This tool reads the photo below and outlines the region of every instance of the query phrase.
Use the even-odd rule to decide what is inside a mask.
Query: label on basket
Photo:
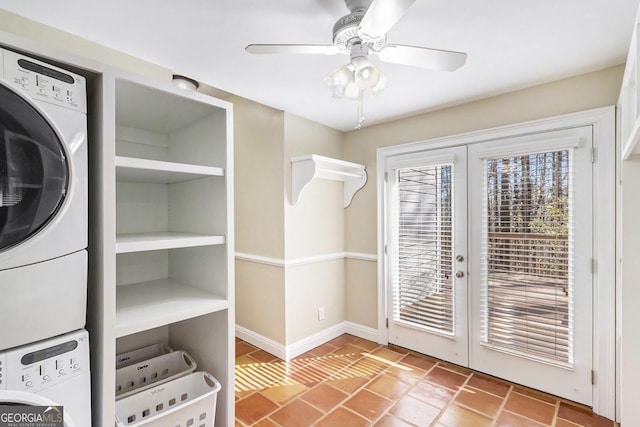
[[[19,404],[14,405],[0,405],[0,427],[64,427],[64,421],[63,406],[26,406]]]
[[[166,389],[166,387],[158,386],[150,393],[153,395],[158,395],[165,391]]]

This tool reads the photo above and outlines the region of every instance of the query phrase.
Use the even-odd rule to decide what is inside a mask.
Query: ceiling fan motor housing
[[[368,9],[371,4],[373,0],[345,0],[346,5],[349,11],[352,12],[360,11],[364,12]]]
[[[366,12],[366,8],[364,9],[358,9],[342,17],[334,24],[333,31],[333,44],[337,47],[344,53],[350,53],[351,47],[354,43],[358,43],[367,44],[369,48],[378,51],[382,48],[385,42],[385,38],[379,39],[372,42],[363,41],[359,34],[358,29],[361,22]],[[371,3],[366,1],[363,3]],[[347,5],[350,2],[347,0]]]

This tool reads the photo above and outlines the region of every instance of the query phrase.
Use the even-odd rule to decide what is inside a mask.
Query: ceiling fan
[[[368,58],[369,54],[375,54],[384,62],[406,65],[432,70],[447,71],[455,71],[466,63],[466,53],[428,48],[395,44],[386,44],[386,34],[405,13],[416,0],[345,0],[349,13],[338,20],[333,26],[333,45],[276,44],[249,44],[245,50],[253,54],[317,54],[332,55],[341,53],[350,55],[350,62],[334,70],[327,76],[326,80],[334,97],[359,100],[359,126],[364,121],[362,114],[362,96],[365,91],[376,95],[385,89],[387,78]]]

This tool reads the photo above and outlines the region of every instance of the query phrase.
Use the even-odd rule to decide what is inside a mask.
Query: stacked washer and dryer
[[[91,425],[89,338],[84,328],[86,319],[87,272],[88,186],[86,84],[84,77],[60,68],[6,49],[0,49],[0,405],[60,405],[64,406],[65,426],[87,427]]]

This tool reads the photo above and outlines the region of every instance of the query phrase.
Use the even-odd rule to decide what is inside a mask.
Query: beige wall
[[[371,261],[356,259],[347,259],[345,262],[345,281],[346,303],[346,320],[350,322],[370,328],[377,329],[377,303],[378,299],[377,292],[377,263]]]
[[[640,352],[640,317],[638,313],[638,301],[640,301],[640,289],[637,263],[640,252],[640,205],[640,160],[635,159],[623,162],[622,169],[623,173],[622,178],[623,187],[622,208],[622,293],[621,301],[622,309],[621,372],[620,376],[621,386],[621,417],[624,427],[636,425],[640,417],[640,408],[638,404],[640,376],[639,356]]]
[[[621,85],[623,65],[603,70],[445,109],[353,131],[346,134],[344,149],[345,160],[366,164],[369,178],[365,187],[357,193],[350,207],[346,210],[345,225],[345,244],[347,252],[377,253],[377,200],[376,149],[382,147],[452,135],[538,119],[605,106],[615,105]],[[347,265],[347,295],[353,295],[360,291],[377,292],[376,263],[372,262],[366,267],[359,265],[364,261],[349,261]],[[359,319],[359,323],[372,327],[377,325],[377,296],[373,299],[370,294],[367,299],[368,304],[353,304],[348,300],[347,319]]]
[[[294,266],[286,268],[286,282],[287,344],[293,344],[333,326],[342,323],[345,319],[345,289],[344,282],[345,278],[344,263],[342,259]],[[318,318],[318,307],[324,307],[325,317],[321,322]]]
[[[151,77],[165,80],[173,78],[171,70],[126,54],[43,24],[25,18],[0,8],[0,30],[25,39],[44,44],[52,48],[58,49],[62,52],[68,52],[80,57],[97,61],[97,68],[102,63]],[[9,41],[0,38],[0,43]]]
[[[234,152],[235,242],[236,252],[276,259],[284,258],[284,196],[282,192],[284,173],[282,166],[284,131],[284,113],[237,96],[217,93],[214,88],[206,87],[201,91],[214,95],[222,95],[234,105]],[[286,342],[285,274],[282,267],[236,259],[236,324],[264,337],[282,344]]]
[[[232,95],[219,93],[212,88],[203,88],[203,92],[223,97],[234,104],[235,174],[235,228],[236,252],[250,256],[267,258],[272,265],[245,259],[236,261],[236,324],[282,345],[288,345],[345,320],[344,260],[325,261],[301,265],[287,265],[300,259],[344,251],[344,210],[342,206],[342,187],[340,183],[320,180],[309,185],[299,202],[293,207],[290,202],[291,172],[290,158],[308,154],[317,154],[342,158],[342,133],[302,118]],[[317,311],[322,306],[327,314],[324,321],[318,321]]]
[[[344,251],[344,216],[342,183],[324,180],[314,180],[305,189],[295,206],[291,204],[291,158],[311,154],[316,154],[342,159],[343,133],[289,113],[285,113],[284,165],[285,225],[285,257],[287,261],[330,254],[340,253]],[[344,261],[340,259],[286,267],[286,306],[287,314],[286,327],[287,344],[291,344],[345,321]],[[317,314],[319,306],[325,309],[325,319],[320,321]]]
[[[284,153],[284,113],[239,97],[231,97],[228,99],[234,106],[235,228],[235,243],[237,252],[276,258],[283,258],[285,254],[284,197],[282,190],[284,175],[282,160]]]
[[[262,336],[282,344],[286,344],[286,309],[284,268],[240,260],[236,260],[236,286],[235,290],[236,308],[236,324]]]
[[[299,258],[327,254],[344,251],[344,227],[343,186],[341,182],[322,180],[313,180],[305,189],[295,206],[291,204],[291,159],[310,154],[316,154],[340,159],[343,155],[342,133],[311,121],[285,112],[284,168],[285,220],[285,258],[289,260]]]

